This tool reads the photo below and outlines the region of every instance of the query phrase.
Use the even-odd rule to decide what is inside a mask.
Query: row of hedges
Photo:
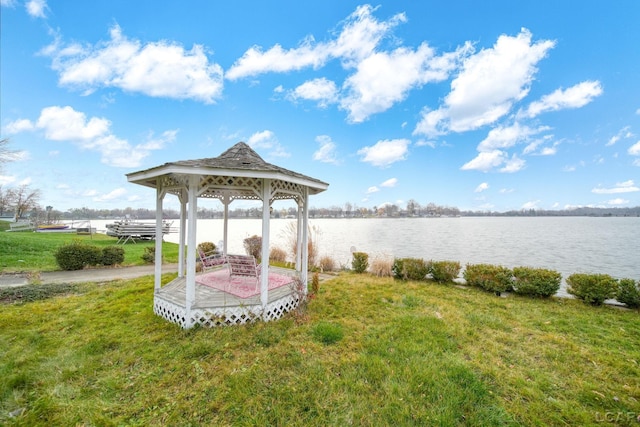
[[[468,285],[473,286],[477,286],[487,291],[495,293],[499,295],[503,292],[512,291],[524,295],[536,297],[549,297],[557,293],[560,287],[562,276],[558,271],[539,268],[523,267],[516,267],[513,270],[503,266],[487,264],[468,264],[463,275],[464,278]]]
[[[427,262],[419,258],[396,258],[393,263],[392,270],[393,277],[400,280],[424,280],[429,273],[433,280],[441,283],[453,281],[459,275],[461,267],[460,263],[455,261],[431,261]]]
[[[640,281],[637,282],[632,279],[625,278],[619,280],[605,274],[589,274],[578,273],[570,275],[567,279],[568,286],[567,291],[571,294],[584,301],[593,305],[600,305],[607,299],[615,299],[621,303],[633,308],[640,307]]]
[[[63,270],[71,271],[72,270],[80,270],[88,266],[95,266],[99,265],[110,266],[120,264],[124,262],[124,249],[117,246],[109,246],[102,248],[93,245],[89,245],[79,241],[72,241],[74,242],[60,246],[54,254],[58,266]]]
[[[463,276],[468,286],[476,286],[498,295],[504,292],[513,292],[527,296],[544,298],[554,296],[560,288],[562,276],[559,272],[547,269],[520,266],[510,269],[504,266],[487,264],[467,264]],[[640,308],[640,282],[632,279],[617,279],[605,274],[591,274],[575,273],[566,278],[568,293],[592,305],[601,305],[606,299],[614,299],[632,308]],[[442,283],[450,282],[458,277],[461,269],[460,263],[455,261],[426,261],[419,258],[395,258],[391,270],[393,277],[400,280],[426,280],[429,274],[434,281]],[[354,252],[352,266],[355,272],[362,273],[368,268],[368,254],[361,252]]]

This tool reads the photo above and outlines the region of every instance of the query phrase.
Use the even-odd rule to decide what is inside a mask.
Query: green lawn
[[[589,306],[572,299],[535,300],[516,296],[503,298],[475,289],[421,282],[401,282],[386,278],[344,273],[321,284],[319,296],[311,300],[305,310],[278,321],[237,327],[183,330],[152,313],[153,277],[69,289],[69,294],[34,302],[0,305],[0,425],[184,425],[381,426],[516,425],[539,426],[637,425],[636,417],[640,414],[640,318],[637,310]]]
[[[59,270],[55,257],[55,252],[60,246],[78,239],[84,243],[101,247],[116,245],[118,239],[104,234],[78,235],[70,233],[7,232],[0,230],[0,272],[30,272]],[[125,249],[125,261],[123,265],[142,265],[146,262],[141,259],[146,247],[155,246],[153,241],[140,241],[136,243],[128,243],[120,246]],[[176,263],[178,259],[178,245],[171,243],[163,243],[163,250],[164,263]]]

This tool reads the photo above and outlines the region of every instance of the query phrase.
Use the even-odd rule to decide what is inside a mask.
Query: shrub
[[[311,290],[311,294],[314,296],[318,294],[320,286],[319,273],[315,272],[312,277]]]
[[[324,257],[320,258],[318,267],[319,267],[321,271],[335,271],[336,269],[336,264],[332,257],[326,256],[322,256]]]
[[[201,250],[206,254],[213,253],[216,251],[217,247],[213,242],[205,241],[197,245],[197,248]]]
[[[352,269],[357,273],[363,273],[367,270],[368,266],[368,254],[363,252],[353,252]]]
[[[83,269],[85,266],[96,265],[101,263],[102,253],[99,247],[85,244],[76,240],[70,243],[60,246],[57,250],[54,255],[57,263],[62,270],[70,271]]]
[[[243,243],[245,251],[246,251],[247,255],[253,256],[257,260],[261,258],[262,244],[262,237],[255,235],[244,239]]]
[[[155,263],[155,247],[144,247],[144,252],[141,257],[146,263]]]
[[[270,250],[269,259],[270,261],[274,262],[285,263],[286,261],[286,253],[283,249],[276,247],[275,247]]]
[[[503,266],[487,264],[467,264],[463,276],[468,285],[480,287],[486,291],[493,292],[497,295],[512,289],[512,281],[513,274],[511,270]]]
[[[400,280],[425,280],[426,276],[429,272],[429,266],[423,259],[415,258],[400,258],[394,260],[392,268],[393,277]]]
[[[559,290],[562,278],[561,274],[556,271],[546,269],[526,267],[517,267],[513,269],[514,281],[514,289],[516,293],[539,297],[549,297],[553,295]]]
[[[569,276],[566,280],[568,286],[567,291],[578,298],[583,300],[588,303],[594,305],[601,305],[607,299],[616,298],[618,290],[618,281],[612,277],[606,274],[592,274],[576,273]]]
[[[393,264],[394,260],[389,257],[377,257],[372,260],[369,271],[379,277],[391,277],[393,273],[392,272]]]
[[[103,265],[110,266],[123,263],[125,258],[124,254],[125,252],[123,248],[118,246],[107,246],[102,249],[102,258],[101,262]]]
[[[636,308],[640,307],[640,281],[636,283],[633,279],[626,279],[628,278],[619,280],[619,286],[618,293],[616,299],[627,306],[632,308]]]
[[[431,261],[429,266],[429,270],[432,276],[433,280],[440,282],[452,282],[459,275],[461,268],[460,262],[455,261]]]
[[[397,258],[393,260],[392,270],[392,274],[395,279],[402,280],[406,280],[406,279],[404,271],[404,259],[402,258]]]
[[[316,340],[324,344],[332,344],[342,339],[344,334],[343,331],[342,326],[339,324],[321,321],[313,327],[313,335]]]
[[[308,266],[316,266],[319,253],[319,236],[323,233],[318,226],[309,226],[307,236],[307,250]],[[290,221],[283,231],[287,244],[290,249],[290,253],[293,259],[297,259],[298,243],[298,234],[297,223],[294,221]]]

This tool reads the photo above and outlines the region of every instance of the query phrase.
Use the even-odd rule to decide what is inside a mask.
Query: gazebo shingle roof
[[[211,173],[211,171],[216,169],[223,170],[227,172],[232,171],[267,173],[282,175],[285,180],[288,177],[314,183],[322,187],[326,188],[328,184],[320,180],[268,163],[261,158],[250,146],[243,142],[238,142],[217,157],[169,162],[162,165],[138,172],[127,174],[127,177],[135,179],[133,175],[157,175],[153,172],[160,172],[169,169],[202,169],[203,173]]]

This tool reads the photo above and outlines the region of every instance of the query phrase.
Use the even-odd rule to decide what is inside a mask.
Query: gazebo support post
[[[162,179],[158,178],[156,197],[156,213],[155,236],[155,257],[154,280],[154,289],[159,290],[161,286],[162,264],[162,230],[162,214],[164,191],[162,187],[161,180]]]
[[[298,205],[297,219],[296,230],[297,235],[296,242],[296,261],[295,259],[296,270],[299,274],[302,270],[301,262],[302,258],[302,220],[303,202],[299,200]]]
[[[197,221],[197,193],[199,180],[199,176],[190,176],[188,182],[188,215],[187,258],[185,310],[186,314],[183,328],[188,329],[193,326],[192,319],[192,307],[195,302],[195,281],[196,243]]]
[[[309,198],[309,192],[307,187],[304,190],[303,214],[302,235],[302,240],[303,244],[302,251],[302,262],[301,279],[303,287],[303,294],[306,295],[307,294],[308,272],[308,230],[309,216],[308,212]]]
[[[224,208],[223,227],[224,227],[223,234],[223,246],[222,250],[224,255],[227,256],[228,240],[228,227],[229,209],[229,205],[231,201],[229,196],[225,195],[221,200],[223,204]]]
[[[179,232],[179,252],[178,273],[178,277],[184,277],[185,273],[185,248],[186,230],[187,208],[187,201],[184,192],[182,192],[179,198],[180,204]]]
[[[262,212],[262,237],[261,260],[260,290],[262,311],[265,315],[268,302],[268,290],[269,268],[269,255],[270,211],[271,189],[271,179],[263,179],[262,182],[263,187],[262,192],[263,209]]]

